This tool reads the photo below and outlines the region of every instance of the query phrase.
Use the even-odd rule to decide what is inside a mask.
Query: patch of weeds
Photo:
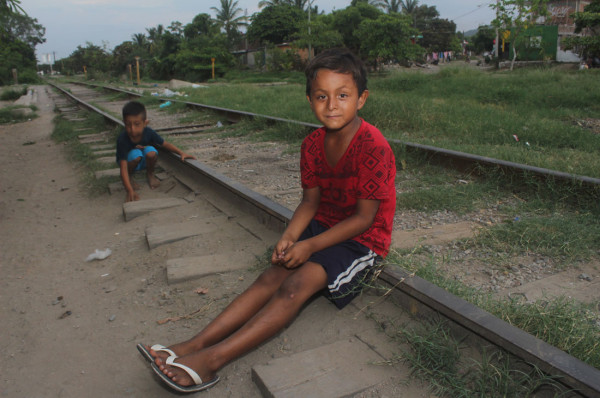
[[[19,88],[12,88],[4,90],[2,92],[0,95],[0,100],[5,101],[13,101],[18,99],[22,96],[27,94],[28,89],[25,85],[25,87]]]
[[[489,354],[484,350],[479,359],[475,360],[471,352],[465,357],[460,341],[454,338],[448,326],[442,321],[433,321],[413,329],[404,328],[398,332],[399,336],[408,343],[411,349],[403,354],[403,359],[409,363],[414,375],[430,384],[433,393],[439,396],[458,397],[520,397],[531,396],[542,391],[559,396],[564,393],[554,377],[546,375],[536,367],[519,360],[504,351],[495,351]]]
[[[301,125],[291,123],[277,122],[266,119],[257,118],[254,125],[255,131],[251,138],[256,141],[266,141],[283,142],[291,144],[299,144],[310,132],[311,130]]]
[[[489,301],[487,310],[504,320],[562,350],[596,368],[600,370],[600,329],[598,325],[600,319],[592,304],[586,304],[567,297],[563,296],[545,300],[538,300],[534,302],[522,302],[518,300],[507,300]]]
[[[572,261],[578,259],[588,259],[595,255],[596,251],[600,244],[600,225],[597,218],[587,213],[579,214],[565,213],[548,215],[524,214],[516,217],[510,221],[482,230],[470,243],[477,247],[484,247],[494,251],[515,254],[525,252],[536,253],[555,258],[564,258]]]
[[[600,320],[592,305],[580,303],[573,299],[559,297],[531,302],[523,302],[518,300],[502,299],[496,299],[489,293],[483,292],[450,278],[439,269],[439,262],[444,261],[430,255],[429,261],[423,263],[420,258],[415,255],[416,249],[411,252],[405,251],[391,251],[386,260],[389,266],[398,266],[475,305],[516,327],[521,329],[587,363],[592,366],[600,369],[600,331],[599,324]]]
[[[35,113],[31,113],[27,114],[19,109],[29,108],[33,110],[34,109],[30,107],[18,106],[8,106],[0,109],[0,124],[19,123],[36,117]]]
[[[271,259],[274,248],[274,246],[271,246],[265,250],[261,255],[256,256],[253,264],[250,268],[249,271],[257,273],[262,272],[269,268],[271,264]]]
[[[429,185],[428,187],[416,188],[412,191],[398,194],[397,199],[397,208],[404,209],[411,209],[423,211],[442,210],[450,211],[459,214],[464,214],[470,212],[487,204],[497,202],[503,195],[498,189],[495,184],[483,181],[473,181],[469,182],[461,180],[457,180],[450,183],[438,185]]]
[[[104,120],[99,114],[90,114],[85,121],[74,123],[66,120],[57,115],[54,120],[54,129],[51,136],[54,141],[61,143],[66,143],[67,152],[70,160],[75,162],[80,166],[81,176],[81,182],[91,196],[105,193],[109,183],[118,181],[118,177],[105,177],[96,179],[94,172],[116,166],[101,163],[97,161],[91,148],[88,145],[79,143],[78,136],[83,133],[76,130],[84,127],[88,127],[93,131],[101,131],[107,127]],[[117,129],[115,128],[110,136],[109,140],[116,139]]]

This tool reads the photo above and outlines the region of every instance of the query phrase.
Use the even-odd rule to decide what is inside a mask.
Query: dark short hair
[[[134,116],[141,115],[143,118],[143,120],[146,120],[147,115],[145,106],[141,103],[137,101],[130,101],[123,106],[122,112],[122,116],[124,121],[127,116]]]
[[[367,89],[367,71],[362,61],[348,49],[340,48],[334,48],[323,51],[313,58],[307,66],[305,71],[306,79],[306,95],[310,97],[312,82],[316,79],[317,73],[319,69],[328,69],[336,72],[352,74],[354,80],[357,85],[359,96]]]

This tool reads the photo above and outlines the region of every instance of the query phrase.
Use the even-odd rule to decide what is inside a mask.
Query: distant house
[[[548,10],[550,15],[543,20],[543,24],[547,26],[558,26],[558,38],[556,58],[557,62],[579,62],[580,59],[578,55],[570,51],[566,51],[562,50],[561,45],[562,40],[566,37],[577,35],[575,32],[575,22],[571,15],[576,12],[583,12],[585,6],[591,3],[591,0],[551,0],[548,4]]]
[[[236,50],[231,53],[238,58],[240,64],[253,68],[266,62],[265,58],[270,56],[269,55],[266,47],[259,47],[257,48]],[[289,43],[284,43],[276,45],[276,47],[284,52],[289,51],[293,51],[299,56],[302,61],[306,62],[308,59],[308,49],[299,49],[295,48]],[[311,52],[314,57],[314,48]]]
[[[558,62],[580,62],[579,56],[571,51],[563,50],[560,43],[567,37],[575,35],[575,22],[571,15],[576,12],[582,12],[585,6],[591,3],[591,0],[550,0],[548,3],[548,9],[549,15],[545,17],[537,17],[535,25],[520,33],[525,40],[519,45],[518,52],[518,59],[522,61],[540,61],[548,59],[554,60]],[[501,58],[505,58],[512,59],[513,53],[512,46],[506,46],[510,40],[510,28],[503,35],[501,44],[502,44]]]

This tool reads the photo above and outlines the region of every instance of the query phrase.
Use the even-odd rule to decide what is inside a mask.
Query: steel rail
[[[419,277],[411,275],[399,267],[386,267],[378,278],[391,287],[402,306],[413,315],[426,318],[442,316],[450,321],[455,332],[481,339],[499,347],[533,365],[550,375],[558,377],[558,381],[583,397],[600,397],[600,370],[593,367],[578,359],[522,330],[515,327],[470,303]],[[178,155],[162,150],[161,159],[168,163],[169,167],[207,184],[220,195],[220,199],[241,207],[264,224],[282,231],[291,218],[292,212],[286,208],[226,177],[195,160],[181,161]],[[98,112],[96,108],[59,88],[63,92],[86,108]],[[123,126],[123,122],[113,117],[107,119],[119,126]],[[107,114],[100,112],[103,116]]]
[[[468,167],[472,165],[479,165],[499,169],[513,173],[526,173],[546,179],[555,179],[587,186],[600,186],[600,178],[578,175],[540,167],[533,166],[464,152],[394,139],[388,139],[388,142],[403,146],[410,150],[425,153],[439,161],[443,160],[462,163]],[[249,112],[236,110],[204,104],[184,101],[171,98],[155,97],[160,100],[182,103],[187,106],[211,110],[227,116],[230,121],[239,121],[242,117],[260,118],[272,121],[300,125],[312,129],[320,128],[322,125]],[[81,82],[71,82],[75,84],[84,85],[117,92],[135,97],[142,97],[142,94],[129,91],[117,87]]]

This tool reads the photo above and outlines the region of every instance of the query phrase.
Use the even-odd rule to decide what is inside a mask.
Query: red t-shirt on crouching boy
[[[361,125],[343,156],[333,168],[327,162],[324,149],[325,128],[319,128],[304,139],[301,149],[301,170],[302,188],[307,189],[318,186],[320,190],[320,203],[315,219],[328,228],[349,217],[355,213],[357,199],[379,200],[380,204],[373,223],[369,229],[353,239],[364,245],[383,257],[387,255],[391,241],[392,227],[396,204],[395,178],[396,174],[395,157],[387,141],[377,128],[363,120]]]

